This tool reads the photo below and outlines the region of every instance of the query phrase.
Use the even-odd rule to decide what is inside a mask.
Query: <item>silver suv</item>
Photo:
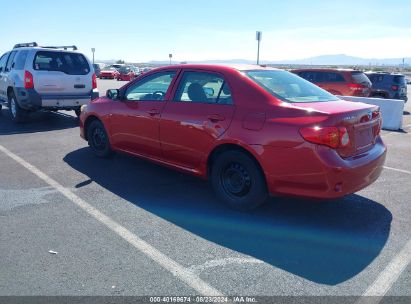
[[[51,47],[39,47],[36,42],[18,44],[14,46],[13,50],[7,52],[0,57],[0,110],[3,104],[9,107],[14,122],[18,122],[24,120],[28,113],[42,109],[55,111],[60,110],[73,110],[79,115],[81,106],[98,96],[96,77],[94,70],[89,60],[73,46]]]

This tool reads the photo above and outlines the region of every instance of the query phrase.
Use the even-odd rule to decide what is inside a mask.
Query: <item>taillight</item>
[[[92,89],[97,89],[97,78],[95,72],[92,76]]]
[[[26,89],[30,89],[34,88],[34,83],[33,76],[29,71],[25,71],[24,74],[24,88]]]
[[[300,129],[300,133],[303,138],[307,141],[313,143],[327,146],[335,149],[336,148],[344,147],[348,145],[350,141],[348,133],[346,127],[305,127]]]
[[[398,86],[396,85],[392,85],[391,88],[393,91],[397,91],[398,90]]]
[[[375,137],[379,135],[382,127],[382,118],[380,116],[380,112],[378,111],[373,111],[372,115],[372,119],[378,119],[378,124],[373,127],[374,135]]]
[[[354,83],[350,83],[349,85],[348,83],[348,87],[352,90],[355,91],[359,91],[365,89],[363,88],[367,88],[367,87],[361,84]]]

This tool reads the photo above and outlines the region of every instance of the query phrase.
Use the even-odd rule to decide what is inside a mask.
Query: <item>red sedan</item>
[[[119,74],[118,70],[114,67],[110,66],[103,68],[100,72],[100,74],[99,78],[102,79],[116,79]]]
[[[92,151],[98,156],[106,157],[116,150],[147,159],[210,180],[217,196],[231,207],[242,210],[254,208],[263,203],[269,195],[281,194],[323,199],[340,197],[358,191],[374,182],[382,171],[387,149],[380,138],[381,119],[378,106],[344,101],[294,74],[285,71],[255,66],[179,65],[156,69],[140,76],[118,90],[109,90],[106,96],[93,101],[82,109],[80,120],[81,136],[88,141]]]
[[[117,80],[122,81],[130,81],[134,79],[137,76],[134,70],[130,67],[125,66],[118,69],[119,74],[117,76]]]

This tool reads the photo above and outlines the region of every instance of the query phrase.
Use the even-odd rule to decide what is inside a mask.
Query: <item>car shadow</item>
[[[270,199],[263,207],[248,213],[236,212],[225,207],[216,201],[211,188],[207,182],[154,164],[117,153],[112,159],[101,159],[94,157],[88,148],[83,148],[67,154],[64,161],[78,171],[88,176],[89,180],[78,185],[80,187],[93,181],[124,199],[200,237],[234,251],[248,255],[291,273],[317,283],[333,285],[346,281],[357,275],[377,257],[388,239],[392,219],[392,215],[383,205],[359,195],[351,195],[341,199],[322,202],[280,197]]]
[[[3,108],[0,112],[0,135],[6,135],[26,133],[33,133],[42,132],[72,128],[78,127],[79,123],[77,117],[66,114],[62,112],[54,112],[42,111],[31,113],[24,122],[18,123],[13,123],[11,115],[8,109],[3,107]]]

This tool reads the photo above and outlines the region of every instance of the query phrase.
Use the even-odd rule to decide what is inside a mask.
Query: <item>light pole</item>
[[[94,58],[95,48],[91,48],[92,54],[92,59],[93,65],[95,61]]]
[[[172,56],[173,56],[170,52],[169,57],[169,64],[171,65]]]
[[[259,60],[260,46],[260,42],[262,38],[262,33],[261,31],[257,31],[256,34],[256,39],[258,42],[257,57],[257,65],[259,65]]]

